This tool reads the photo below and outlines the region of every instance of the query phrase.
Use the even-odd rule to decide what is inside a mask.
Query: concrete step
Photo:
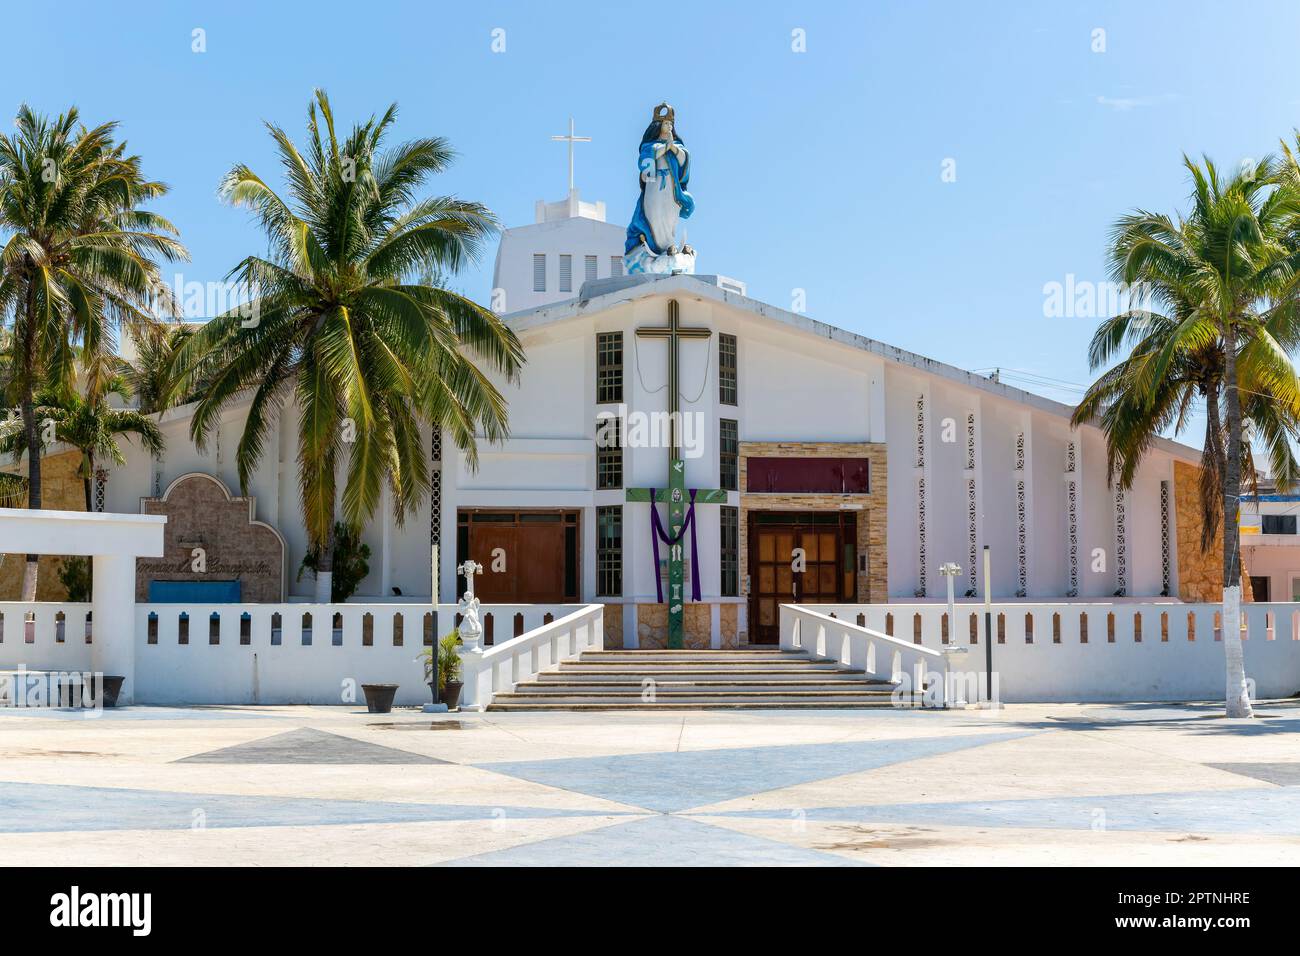
[[[699,710],[753,708],[829,709],[892,706],[893,684],[831,660],[770,648],[735,650],[629,650],[589,651],[516,686],[513,692],[496,694],[488,709],[495,711],[522,710]],[[654,700],[642,699],[648,682],[654,685]]]
[[[662,691],[727,692],[826,692],[830,693],[861,692],[892,692],[893,684],[883,681],[804,681],[716,680],[699,681],[655,680],[652,685]],[[578,679],[549,680],[547,681],[528,681],[516,685],[516,691],[523,692],[552,693],[567,689],[576,689],[586,693],[597,693],[635,690],[639,693],[646,685],[643,681],[594,681]]]
[[[596,669],[639,668],[651,668],[671,670],[750,668],[839,670],[845,667],[840,662],[827,660],[791,658],[776,660],[641,659],[605,659],[564,661],[562,666]]]
[[[686,680],[697,683],[703,680],[729,679],[736,680],[837,680],[865,680],[867,675],[860,671],[815,670],[799,671],[762,670],[750,668],[705,671],[697,670],[682,671],[676,670],[670,671],[656,670],[649,667],[622,667],[618,670],[594,671],[566,667],[562,670],[546,671],[536,676],[543,680],[566,680],[574,678],[585,680]]]
[[[894,691],[891,685],[868,684],[812,685],[795,684],[784,687],[770,685],[728,684],[654,684],[655,696],[724,697],[759,697],[766,696],[789,697],[806,697],[822,695],[828,697],[888,697]],[[615,686],[582,684],[517,684],[513,695],[597,697],[640,697],[645,689],[639,684],[620,684]]]
[[[761,661],[810,661],[814,659],[802,652],[785,652],[773,650],[707,650],[693,651],[673,650],[603,650],[582,652],[578,660],[586,661],[609,660],[633,661],[660,660],[668,662],[695,661],[705,660],[750,663]]]
[[[727,701],[711,698],[696,702],[673,700],[653,703],[604,699],[592,699],[581,701],[556,701],[533,698],[525,701],[494,702],[487,707],[487,711],[626,711],[630,712],[671,711],[702,711],[747,709],[754,710],[779,709],[810,710],[858,709],[892,707],[888,698],[875,698],[863,701],[818,699],[808,700]]]

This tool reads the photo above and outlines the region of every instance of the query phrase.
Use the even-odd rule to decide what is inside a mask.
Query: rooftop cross
[[[591,137],[585,136],[576,136],[574,119],[570,116],[569,123],[569,131],[567,135],[554,135],[550,138],[554,141],[564,141],[568,143],[569,190],[571,191],[575,188],[574,167],[574,142],[591,142]]]

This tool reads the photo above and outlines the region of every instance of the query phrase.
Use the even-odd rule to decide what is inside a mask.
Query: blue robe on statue
[[[666,250],[658,246],[645,213],[645,192],[647,188],[667,189],[670,178],[675,199],[680,209],[680,219],[689,218],[696,204],[687,190],[689,179],[689,152],[686,156],[686,161],[680,164],[675,154],[669,151],[664,154],[668,169],[657,169],[654,151],[659,140],[652,140],[641,145],[639,152],[639,171],[650,170],[656,174],[650,183],[641,182],[641,192],[632,218],[627,230],[625,244],[625,254],[639,246],[643,235],[650,250],[656,256],[665,254]],[[674,142],[685,150],[684,143],[674,136]]]

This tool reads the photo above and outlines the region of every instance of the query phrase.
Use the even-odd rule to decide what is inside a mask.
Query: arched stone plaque
[[[184,592],[185,588],[167,584],[189,582],[200,585],[193,590],[209,592],[202,600],[212,603],[234,600],[235,592],[241,601],[277,603],[284,600],[285,578],[285,542],[277,530],[270,525],[255,519],[255,498],[232,496],[225,484],[213,476],[202,473],[189,473],[174,480],[160,497],[141,498],[141,514],[167,515],[164,557],[141,559],[136,564],[136,600],[151,601],[150,584],[159,581],[161,591]]]

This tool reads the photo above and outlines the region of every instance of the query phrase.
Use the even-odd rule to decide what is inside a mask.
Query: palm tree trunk
[[[84,452],[87,466],[86,473],[83,479],[83,486],[85,502],[85,512],[90,513],[94,510],[93,505],[92,483],[94,479],[94,455],[92,451]]]
[[[21,408],[26,436],[28,459],[28,509],[42,509],[41,449],[35,413],[33,371],[36,360],[35,303],[34,285],[29,277],[26,284],[26,297],[27,319],[23,344],[24,369],[12,369],[15,374],[24,375],[23,399]],[[38,582],[39,555],[27,554],[21,596],[22,602],[35,602]]]
[[[1199,494],[1202,513],[1202,525],[1200,545],[1203,554],[1212,550],[1216,539],[1221,540],[1222,500],[1224,475],[1223,422],[1219,401],[1218,383],[1211,383],[1203,390],[1206,406],[1206,433],[1201,462],[1201,478],[1199,484]]]
[[[1225,421],[1227,432],[1227,446],[1224,467],[1223,512],[1223,594],[1222,631],[1226,668],[1226,717],[1252,717],[1240,632],[1241,610],[1241,580],[1239,514],[1241,470],[1242,424],[1237,369],[1235,317],[1231,316],[1223,323],[1225,388]]]
[[[22,413],[25,429],[28,453],[28,509],[42,509],[41,456],[40,437],[35,416],[34,398],[29,380],[22,404]],[[39,556],[29,553],[26,557],[21,598],[22,602],[32,602],[36,600],[38,578]]]
[[[315,598],[316,603],[321,604],[332,603],[332,574],[334,541],[333,522],[331,519],[326,539],[322,544],[316,575]]]

